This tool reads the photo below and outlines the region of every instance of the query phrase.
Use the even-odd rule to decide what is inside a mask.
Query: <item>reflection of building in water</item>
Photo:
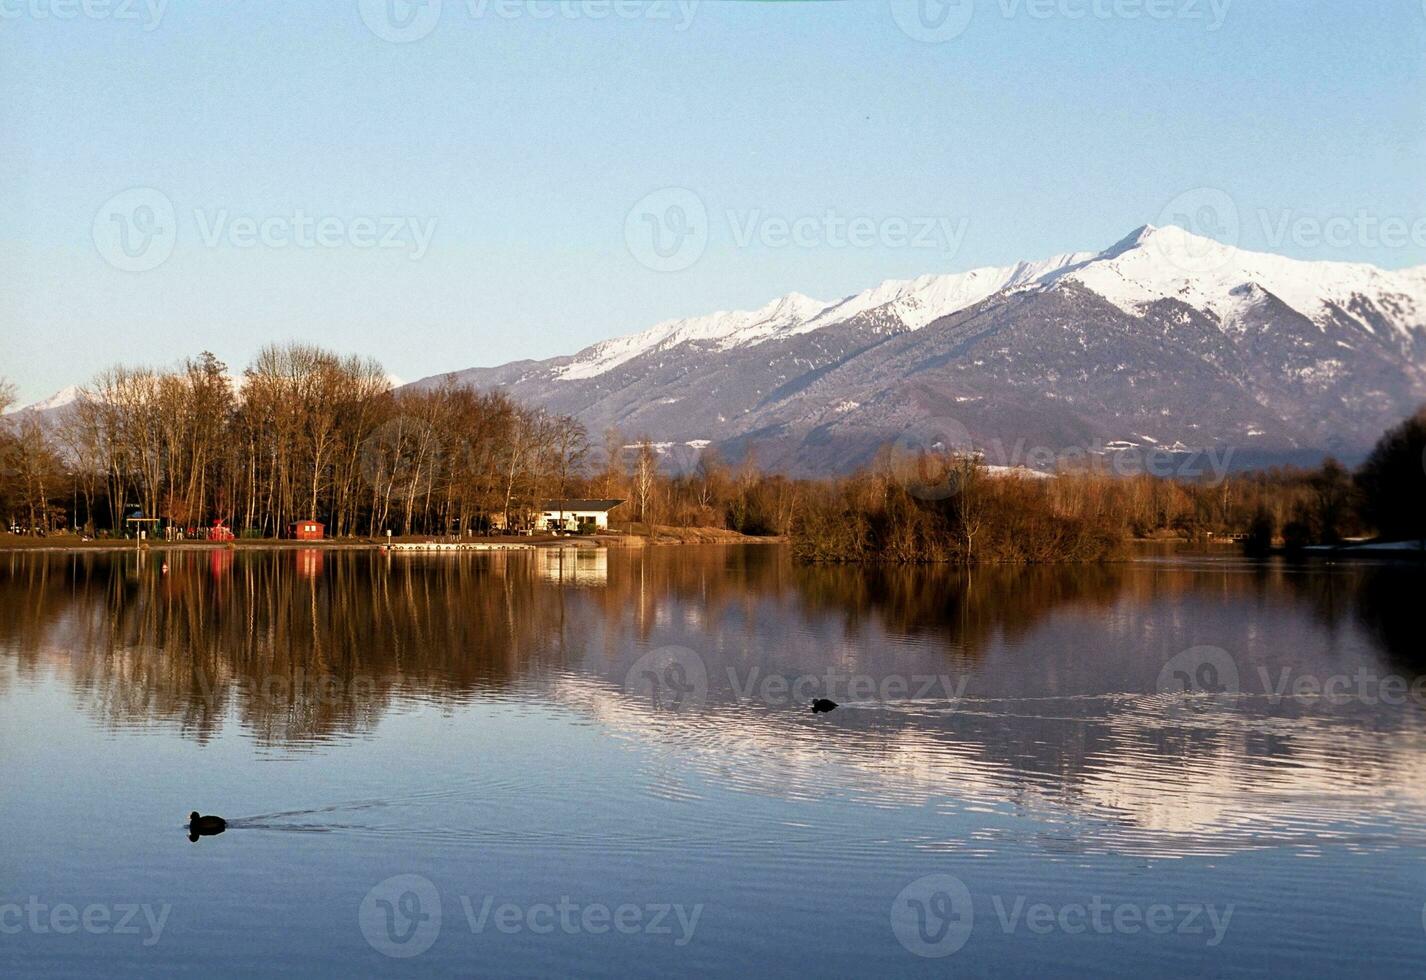
[[[305,578],[315,578],[321,574],[323,561],[323,553],[319,548],[298,549],[296,556],[298,574]]]
[[[594,586],[605,586],[608,582],[608,548],[543,548],[538,551],[537,571],[540,578],[563,584]]]

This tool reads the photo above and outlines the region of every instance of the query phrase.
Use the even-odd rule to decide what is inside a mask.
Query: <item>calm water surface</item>
[[[0,555],[0,973],[81,975],[670,974],[1221,976],[1421,975],[1426,969],[1426,702],[1421,621],[1426,582],[1412,566],[1262,566],[1225,558],[1159,557],[1103,568],[957,571],[795,567],[777,546],[434,556],[308,551],[187,553],[158,555]],[[228,832],[190,844],[182,826],[192,808],[229,817]],[[806,703],[825,695],[843,706],[815,716]]]

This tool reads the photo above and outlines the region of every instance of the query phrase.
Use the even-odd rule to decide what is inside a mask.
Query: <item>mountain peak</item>
[[[6,410],[7,415],[23,412],[43,412],[63,407],[77,400],[79,396],[79,385],[68,385],[49,397],[32,403],[12,407]]]

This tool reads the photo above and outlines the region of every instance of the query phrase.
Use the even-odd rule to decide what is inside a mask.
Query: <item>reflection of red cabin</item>
[[[305,578],[316,578],[322,570],[323,554],[321,549],[297,549],[296,554],[297,570],[299,575]]]
[[[301,540],[321,540],[324,536],[324,523],[312,520],[304,520],[292,523],[292,537]]]

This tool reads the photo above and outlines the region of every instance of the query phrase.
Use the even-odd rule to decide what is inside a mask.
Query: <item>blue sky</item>
[[[1393,268],[1426,263],[1426,18],[1421,0],[1345,3],[1183,0],[974,0],[924,31],[905,7],[878,3],[568,3],[444,0],[421,9],[371,2],[112,3],[85,11],[78,0],[0,0],[0,258],[8,275],[0,297],[0,371],[31,401],[116,362],[164,364],[208,348],[239,370],[262,342],[299,338],[375,356],[400,378],[567,352],[672,316],[756,306],[791,290],[830,300],[879,281],[1107,246],[1133,228],[1207,199],[1230,202],[1239,244],[1302,257],[1369,261]]]

